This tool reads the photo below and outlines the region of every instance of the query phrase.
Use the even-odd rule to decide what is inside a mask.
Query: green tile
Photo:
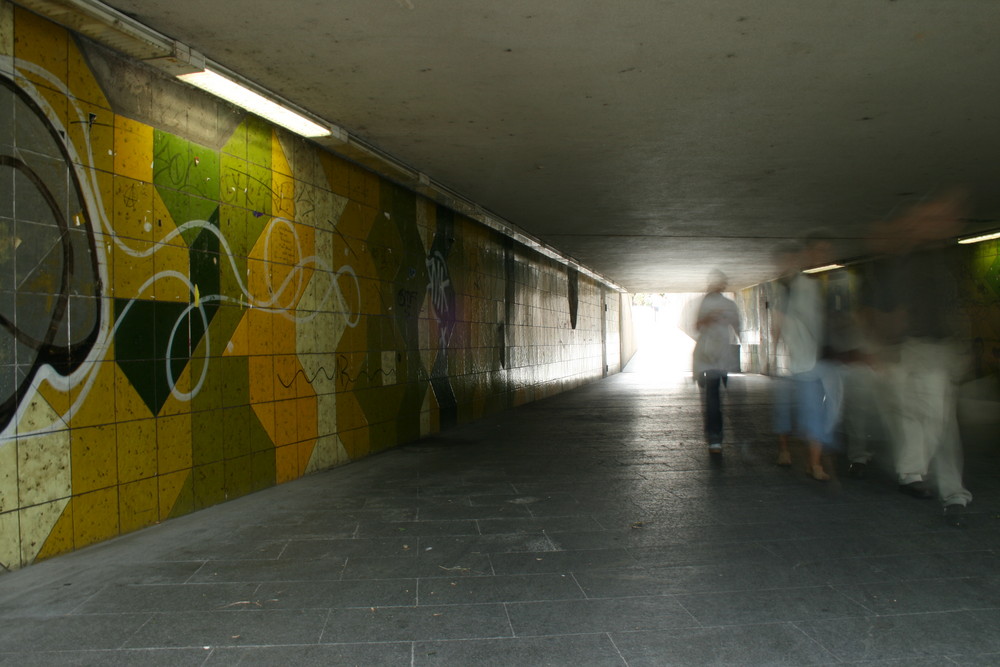
[[[230,499],[248,494],[254,491],[252,469],[252,456],[248,454],[238,458],[225,461],[225,491],[226,497]]]
[[[221,461],[224,457],[224,413],[220,410],[206,410],[192,413],[192,461],[195,466]]]
[[[247,455],[251,452],[250,434],[251,430],[251,408],[247,405],[223,410],[223,424],[224,458],[228,460]]]
[[[254,452],[251,456],[251,489],[254,491],[274,486],[276,482],[276,474],[275,451],[272,446],[270,450]]]
[[[194,505],[195,509],[200,509],[226,501],[225,470],[224,462],[220,461],[215,463],[193,467],[193,485]]]

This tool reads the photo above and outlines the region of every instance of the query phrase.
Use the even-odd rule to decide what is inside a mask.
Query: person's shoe
[[[792,462],[790,452],[786,451],[781,451],[778,455],[777,461],[776,462],[778,466],[786,467],[791,466]]]
[[[966,512],[966,506],[961,504],[949,504],[944,507],[944,518],[946,524],[955,527],[965,527],[969,521]]]
[[[919,481],[906,484],[900,484],[898,488],[901,493],[905,494],[918,499],[930,499],[934,497],[933,493],[923,481]]]
[[[863,462],[852,462],[849,467],[848,473],[851,478],[858,479],[864,479],[867,475],[867,464]]]
[[[713,457],[721,457],[723,452],[722,444],[718,443],[714,443],[709,445],[709,454]]]
[[[808,476],[815,480],[820,481],[830,481],[830,475],[825,472],[822,466],[818,465],[814,465],[807,473]]]

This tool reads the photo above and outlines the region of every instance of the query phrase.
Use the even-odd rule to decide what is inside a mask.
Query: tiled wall
[[[310,144],[126,62],[22,9],[0,2],[0,325],[0,570],[18,567],[390,447],[445,427],[554,393],[619,370],[619,294],[566,266]]]

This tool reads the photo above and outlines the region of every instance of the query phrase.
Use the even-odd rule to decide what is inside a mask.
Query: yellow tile
[[[17,447],[16,439],[11,441],[0,441],[0,513],[9,512],[18,509]]]
[[[0,514],[0,569],[13,570],[21,568],[20,547],[19,513],[13,511]]]
[[[159,275],[169,271],[178,273],[183,276],[189,276],[190,270],[190,254],[186,246],[179,246],[172,242],[167,244],[156,244],[154,248],[152,269]],[[192,300],[191,289],[186,281],[173,276],[166,276],[157,280],[154,286],[155,299],[159,301],[167,301],[177,303],[188,303]]]
[[[67,84],[72,96],[105,109],[110,109],[110,104],[93,74],[85,58],[72,39],[69,44],[68,55],[68,77]]]
[[[114,145],[114,114],[109,110],[83,100],[71,99],[67,101],[68,124],[67,129],[68,140],[76,149],[77,157],[84,166],[107,172],[112,172],[114,165],[113,149]]]
[[[278,446],[275,451],[276,483],[280,484],[299,478],[299,474],[298,451],[295,445]]]
[[[134,239],[152,242],[153,238],[154,208],[154,186],[148,182],[116,175],[114,179],[114,198],[113,225],[115,233],[122,239]],[[128,243],[129,248],[134,248],[136,244]]]
[[[115,155],[114,170],[116,174],[140,181],[149,183],[153,181],[153,131],[152,127],[124,117],[115,115],[114,151]]]
[[[139,299],[152,300],[155,296],[155,284],[148,281],[155,273],[153,244],[149,241],[126,238],[117,238],[113,244],[112,257],[113,264],[112,295],[120,299]]]
[[[131,482],[156,476],[158,469],[157,446],[157,419],[147,419],[137,421],[121,422],[116,425],[117,431],[118,475],[120,483]]]
[[[315,440],[318,436],[318,410],[316,396],[300,398],[295,400],[296,408],[297,440],[301,441],[310,441]]]
[[[157,478],[159,489],[159,508],[160,520],[187,514],[194,510],[194,501],[191,469],[178,472],[162,475]]]
[[[78,549],[88,545],[114,537],[119,534],[119,518],[118,487],[112,487],[73,497],[74,544]]]
[[[248,338],[249,348],[248,353],[252,355],[269,355],[273,353],[273,324],[276,316],[259,308],[251,308],[246,315],[249,327]]]
[[[298,460],[298,467],[297,474],[301,477],[307,469],[317,440],[310,440],[297,443],[296,444]]]
[[[34,561],[65,513],[70,500],[67,498],[22,509],[19,513],[20,547],[21,560],[23,565],[28,565]],[[57,540],[64,543],[68,540],[63,534],[64,530],[59,530]],[[70,545],[74,544],[75,540],[69,539]]]
[[[158,472],[161,476],[168,473],[191,469],[192,465],[191,420],[190,413],[161,417],[156,419],[157,433],[157,452]]]
[[[274,400],[284,400],[296,397],[296,388],[299,372],[301,368],[294,354],[280,354],[273,356],[274,390]]]
[[[275,171],[272,171],[272,215],[290,220],[294,220],[296,211],[295,204],[295,193],[294,180],[290,177],[278,172],[277,169],[282,167],[274,167]],[[278,141],[273,143],[278,146]],[[287,169],[287,163],[283,168]]]
[[[347,161],[330,153],[325,152],[320,152],[320,158],[326,177],[328,185],[333,192],[345,196],[349,195],[349,176],[350,166]]]
[[[67,498],[53,506],[65,505],[58,519],[49,532],[37,554],[33,559],[39,561],[72,551],[75,547],[74,540],[74,530],[72,508],[72,503]]]
[[[270,434],[275,445],[279,447],[293,443],[297,441],[296,408],[296,399],[280,401],[274,402],[275,410],[274,432]]]
[[[117,419],[123,421],[154,417],[145,403],[135,390],[129,379],[115,363],[115,402]]]
[[[124,484],[119,487],[119,502],[120,528],[122,533],[126,533],[152,525],[159,521],[158,486],[158,481],[155,477]]]
[[[71,430],[72,474],[74,495],[118,485],[118,474],[116,429],[114,425],[105,425]]]
[[[249,373],[249,391],[251,404],[268,403],[274,400],[274,386],[275,382],[274,357],[270,356],[253,355],[248,357]]]
[[[63,430],[17,439],[17,447],[18,498],[20,507],[45,503],[70,496],[72,483],[71,464],[70,431]]]
[[[15,57],[36,65],[47,72],[60,84],[66,80],[68,71],[67,60],[69,36],[65,30],[29,11],[15,7],[14,21],[15,29]],[[50,87],[55,84],[46,77],[36,74],[27,75],[36,84]]]
[[[47,403],[60,418],[64,422],[67,420],[71,402],[71,396],[68,391],[64,391],[53,386],[48,378],[39,383],[38,388],[39,395],[44,398]]]
[[[225,356],[245,356],[249,355],[249,315],[252,311],[244,309],[242,317],[231,337],[225,352]]]
[[[94,363],[89,376],[93,379],[88,384],[84,384],[79,390],[87,393],[80,395],[74,395],[74,399],[77,403],[77,407],[70,420],[70,427],[82,427],[114,423],[115,417],[115,373],[116,363],[109,361]]]

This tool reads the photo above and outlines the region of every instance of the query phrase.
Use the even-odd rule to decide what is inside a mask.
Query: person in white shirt
[[[734,362],[732,358],[734,347],[733,341],[738,339],[740,323],[738,309],[733,301],[722,295],[728,284],[728,278],[722,271],[715,269],[710,276],[709,287],[699,306],[695,326],[698,336],[693,353],[693,374],[702,391],[705,434],[711,456],[722,456],[723,424],[721,397],[721,386],[727,382],[727,375]]]

